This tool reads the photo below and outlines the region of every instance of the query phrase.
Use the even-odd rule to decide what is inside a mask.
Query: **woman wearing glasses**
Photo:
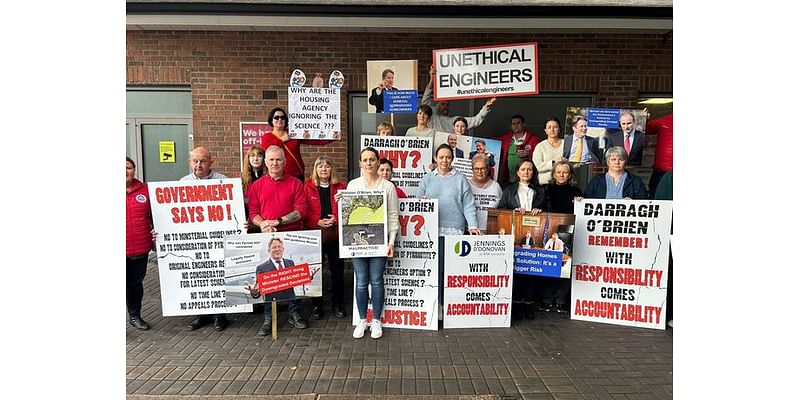
[[[267,149],[272,145],[278,146],[284,150],[286,156],[284,174],[296,177],[302,181],[305,181],[304,171],[305,167],[300,150],[300,141],[294,139],[290,139],[288,129],[288,115],[283,108],[276,107],[270,111],[268,119],[268,124],[273,128],[271,134],[265,134],[261,139],[261,147]],[[330,140],[305,140],[307,144],[322,145],[330,143]]]

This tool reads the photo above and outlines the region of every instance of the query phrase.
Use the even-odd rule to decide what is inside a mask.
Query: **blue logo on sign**
[[[464,257],[470,254],[471,250],[471,246],[469,242],[465,241],[460,241],[462,242],[457,242],[454,248],[455,252],[455,254],[459,255],[460,257]]]

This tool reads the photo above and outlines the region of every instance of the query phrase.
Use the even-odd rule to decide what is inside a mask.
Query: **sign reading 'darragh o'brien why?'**
[[[538,67],[537,42],[476,47],[433,50],[433,61],[436,71],[434,82],[434,101],[446,100],[538,94]]]
[[[361,149],[372,147],[379,151],[380,158],[385,158],[392,162],[393,168],[392,182],[399,188],[405,192],[408,197],[416,197],[420,181],[427,172],[426,167],[431,159],[432,149],[432,138],[426,137],[416,137],[361,135]]]
[[[425,330],[438,330],[438,291],[439,285],[437,269],[438,263],[438,199],[400,199],[398,203],[400,228],[393,258],[388,258],[384,272],[385,298],[383,315],[381,320],[385,327]],[[353,301],[353,325],[357,324],[359,317],[356,302]],[[368,303],[367,320],[371,322],[373,315],[371,299]],[[368,289],[371,297],[371,285]]]
[[[571,310],[571,319],[665,330],[666,301],[668,274],[668,258],[672,213],[670,201],[584,199],[575,203],[575,226]]]
[[[224,245],[224,236],[242,233],[246,219],[242,188],[240,179],[207,179],[188,181],[154,182],[148,183],[154,227],[157,234],[156,243],[163,316],[171,316],[250,312],[253,305],[226,307]]]
[[[513,280],[513,237],[509,235],[487,235],[481,236],[458,235],[445,237],[444,254],[445,259],[444,284],[444,310],[443,325],[445,329],[458,328],[510,327],[511,303]]]

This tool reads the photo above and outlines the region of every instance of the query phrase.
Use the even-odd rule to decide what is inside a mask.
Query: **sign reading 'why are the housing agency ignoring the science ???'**
[[[288,129],[290,138],[299,139],[328,139],[339,140],[341,135],[340,118],[340,90],[336,88],[288,87],[289,121]]]
[[[444,285],[444,308],[443,325],[444,329],[455,328],[510,327],[511,300],[513,283],[513,237],[509,235],[486,235],[482,236],[456,235],[445,237],[444,252],[445,262]]]
[[[154,228],[158,234],[156,243],[163,316],[214,314],[252,311],[252,305],[226,307],[224,237],[230,235],[241,234],[246,219],[240,179],[209,179],[203,180],[164,182],[152,182],[148,184]]]
[[[433,50],[433,61],[436,71],[434,82],[434,100],[446,100],[538,94],[538,67],[537,42],[528,43]]]
[[[573,275],[572,282],[571,319],[665,330],[666,301],[668,272],[668,256],[670,241],[671,201],[621,200],[584,199],[575,203],[575,225]]]

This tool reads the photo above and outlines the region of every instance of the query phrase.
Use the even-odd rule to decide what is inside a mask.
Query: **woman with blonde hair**
[[[243,166],[241,174],[242,183],[242,187],[244,194],[244,200],[245,210],[249,216],[248,205],[248,191],[251,185],[258,179],[268,173],[265,161],[265,150],[261,147],[257,145],[253,145],[243,159]],[[247,233],[260,233],[259,226],[253,225],[246,222]]]
[[[376,135],[381,136],[394,136],[395,132],[394,128],[392,124],[387,122],[383,122],[377,126],[376,131]]]
[[[322,233],[322,250],[328,261],[328,268],[330,272],[332,289],[331,298],[332,311],[337,318],[345,318],[345,313],[343,305],[344,289],[343,263],[339,256],[338,229],[338,205],[335,197],[338,191],[346,189],[345,184],[338,181],[332,161],[329,157],[322,155],[315,160],[310,177],[306,180],[304,188],[307,205],[307,211],[304,218],[304,229],[320,229]],[[313,308],[311,315],[311,319],[320,320],[324,314],[324,303],[322,297],[312,299]]]

